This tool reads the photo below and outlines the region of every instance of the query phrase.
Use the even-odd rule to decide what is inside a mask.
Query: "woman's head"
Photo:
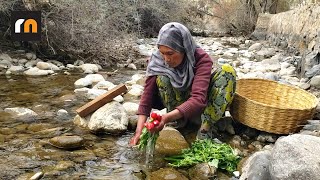
[[[158,48],[161,54],[163,59],[169,66],[169,67],[174,68],[180,65],[184,58],[185,51],[183,35],[182,36],[182,31],[186,32],[187,34],[191,36],[190,32],[189,31],[186,27],[181,24],[172,22],[174,23],[169,23],[165,25],[160,29],[157,42]]]
[[[163,45],[159,45],[158,48],[161,55],[163,59],[169,67],[174,68],[175,68],[181,64],[184,58],[184,53],[179,52],[167,46]]]
[[[157,42],[158,50],[152,54],[150,61],[147,68],[147,76],[160,75],[165,75],[169,77],[172,85],[176,88],[180,90],[185,90],[190,87],[193,80],[194,74],[194,67],[196,62],[194,54],[197,47],[188,29],[183,25],[179,23],[175,22],[171,22],[166,24],[160,29]]]

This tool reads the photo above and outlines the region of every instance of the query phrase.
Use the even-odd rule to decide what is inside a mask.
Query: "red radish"
[[[154,128],[156,126],[152,123],[148,123],[146,127],[147,127],[148,130],[150,130]]]
[[[159,120],[154,120],[153,123],[155,126],[158,126],[160,122]]]
[[[157,119],[158,117],[158,115],[156,113],[152,112],[150,116],[153,120]]]
[[[162,117],[162,116],[158,114],[157,120],[161,121]]]

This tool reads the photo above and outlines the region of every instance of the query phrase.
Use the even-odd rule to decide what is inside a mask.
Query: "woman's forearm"
[[[165,124],[172,121],[182,118],[183,116],[178,109],[176,109],[164,115],[165,116],[164,121],[166,122],[164,122]]]
[[[142,115],[138,115],[138,120],[137,124],[136,133],[142,134],[141,133],[144,126],[145,121],[146,123],[147,117],[148,116]]]

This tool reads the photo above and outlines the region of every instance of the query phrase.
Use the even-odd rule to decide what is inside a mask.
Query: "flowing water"
[[[114,136],[106,134],[95,135],[84,129],[75,126],[72,121],[75,114],[75,110],[86,103],[74,96],[74,81],[86,75],[79,73],[73,73],[70,75],[59,74],[50,76],[36,77],[14,76],[8,77],[0,76],[0,167],[0,179],[27,179],[39,171],[44,173],[43,179],[143,179],[145,173],[141,170],[148,171],[143,167],[145,160],[137,151],[128,147],[128,142],[133,133],[128,132],[120,136]],[[63,134],[76,135],[83,137],[85,141],[84,147],[76,150],[63,150],[53,147],[48,142],[49,139]],[[4,111],[5,108],[12,108],[15,107],[24,107],[35,111],[39,116],[35,119],[16,119]],[[135,71],[125,71],[109,77],[106,73],[101,73],[107,80],[117,84],[130,80],[132,75],[139,72]],[[64,109],[68,111],[71,117],[67,120],[62,120],[58,119],[56,114],[59,109]]]
[[[145,160],[146,167],[150,169],[151,167],[152,169],[152,164],[151,164],[153,159],[155,144],[153,140],[154,139],[156,135],[155,136],[154,132],[148,140],[146,148],[146,162]]]
[[[42,179],[124,179],[128,180],[143,179],[151,172],[167,165],[161,156],[154,155],[154,146],[149,141],[145,155],[135,149],[128,147],[128,142],[132,135],[129,131],[119,136],[113,136],[109,134],[94,134],[85,129],[75,126],[72,120],[76,114],[74,111],[87,102],[82,100],[74,95],[74,81],[86,75],[81,73],[71,73],[71,75],[60,74],[48,76],[37,77],[15,76],[8,77],[0,75],[0,179],[28,179],[36,173],[41,172],[45,173]],[[85,142],[84,146],[80,149],[68,150],[59,149],[49,144],[47,140],[60,135],[76,135],[84,138]],[[18,119],[3,111],[6,108],[13,108],[15,107],[25,107],[34,111],[39,115],[34,119]],[[132,75],[138,73],[144,73],[137,71],[122,71],[117,74],[111,76],[105,72],[100,72],[108,81],[118,84],[130,80]],[[64,109],[68,111],[70,115],[69,119],[65,120],[61,120],[56,116],[58,109]]]

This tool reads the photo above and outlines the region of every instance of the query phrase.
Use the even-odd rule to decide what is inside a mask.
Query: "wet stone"
[[[4,135],[15,134],[16,132],[16,130],[12,128],[1,128],[0,131],[0,133]]]
[[[5,136],[1,134],[0,135],[0,144],[3,144],[5,141]]]
[[[189,178],[187,178],[179,172],[177,170],[170,168],[162,168],[164,169],[160,169],[151,173],[149,179],[170,180],[186,180]]]
[[[27,129],[31,131],[36,132],[48,129],[52,127],[54,125],[46,123],[42,123],[38,124],[34,123],[35,124],[30,124],[28,128]]]
[[[189,175],[191,179],[198,180],[206,180],[214,177],[216,172],[216,168],[211,166],[207,163],[200,163],[202,164],[198,164],[193,167],[189,169]]]
[[[25,131],[27,129],[28,125],[29,124],[22,124],[15,126],[15,128],[18,132]]]
[[[58,137],[51,138],[49,141],[51,145],[57,147],[57,148],[66,149],[74,149],[82,147],[84,142],[83,138],[79,136],[56,136]]]
[[[95,154],[91,151],[85,150],[75,150],[77,151],[73,151],[71,154],[73,161],[77,163],[82,163],[86,161],[90,161],[97,160],[97,158]]]
[[[71,161],[61,161],[56,165],[55,170],[63,171],[68,169],[72,167],[74,167],[74,165],[75,163]]]

